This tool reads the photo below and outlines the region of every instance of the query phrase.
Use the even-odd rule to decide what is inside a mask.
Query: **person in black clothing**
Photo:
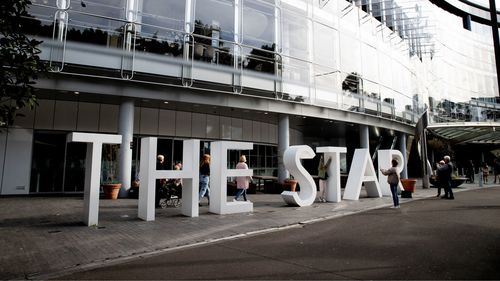
[[[454,199],[453,193],[451,187],[451,177],[453,168],[451,163],[450,162],[450,156],[444,156],[444,165],[440,165],[437,172],[438,176],[439,185],[443,187],[445,192],[445,195],[440,198],[444,199]],[[439,189],[438,192],[439,194]]]

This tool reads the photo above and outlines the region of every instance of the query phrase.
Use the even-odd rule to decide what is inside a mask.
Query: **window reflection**
[[[123,20],[126,0],[117,0],[85,1],[72,1],[68,11],[69,19],[67,29],[67,40],[107,46],[110,47],[121,47],[124,22]],[[58,37],[58,33],[53,35],[54,17],[57,10],[55,0],[35,0],[30,8],[29,12],[32,16],[26,18],[26,24],[24,32],[40,36],[52,38],[53,36]]]
[[[83,1],[72,1],[69,10],[69,24],[67,34],[67,40],[83,42],[114,47],[121,47],[121,37],[123,33],[125,4],[126,0],[117,0],[89,1],[85,0]]]
[[[94,15],[104,16],[115,19],[124,19],[125,5],[126,0],[104,0],[96,1],[83,0],[79,1],[71,1],[70,8],[71,11],[75,11],[87,13]],[[94,21],[95,25],[102,25],[107,23],[104,19],[98,20],[97,17]]]
[[[213,0],[196,1],[194,37],[195,42],[193,47],[194,59],[224,65],[233,65],[233,44],[229,42],[234,42],[234,5],[233,1]]]
[[[244,69],[273,74],[275,73],[275,45],[264,45],[259,48],[248,48],[244,47],[242,57],[243,55],[243,67]]]
[[[174,56],[176,57],[182,55],[183,51],[183,34],[185,18],[185,1],[175,0],[144,0],[142,9],[139,13],[142,23],[137,36],[137,50],[154,53]]]
[[[309,21],[307,17],[307,12],[294,7],[288,5],[284,5],[283,10],[283,27],[282,25],[283,33],[283,52],[286,54],[296,58],[304,59],[308,59],[308,33]]]
[[[270,46],[270,45],[274,44],[275,26],[274,6],[258,2],[253,2],[245,1],[243,8],[243,17],[242,21],[243,33],[243,44],[256,47],[260,47],[266,45]]]

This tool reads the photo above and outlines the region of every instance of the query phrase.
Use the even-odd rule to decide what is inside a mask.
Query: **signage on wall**
[[[198,196],[199,190],[199,164],[200,154],[199,150],[200,140],[185,140],[183,144],[183,170],[156,170],[156,157],[157,137],[152,137],[141,138],[140,182],[138,209],[138,217],[147,221],[155,220],[155,183],[157,179],[170,178],[183,178],[181,214],[196,218],[199,214]],[[253,212],[253,203],[246,201],[227,202],[227,178],[239,176],[253,176],[253,169],[227,169],[227,150],[253,150],[253,143],[229,141],[214,141],[212,145],[211,154],[211,198],[209,208],[210,213],[223,214]],[[98,221],[99,186],[101,150],[102,144],[121,142],[121,135],[77,133],[68,134],[68,141],[87,142],[87,154],[84,198],[85,210],[85,222],[89,225],[96,225]],[[347,200],[358,200],[361,189],[364,183],[369,197],[390,196],[389,186],[385,182],[386,177],[379,173],[377,177],[368,149],[356,149],[354,155],[343,198]],[[309,206],[313,204],[316,198],[316,187],[313,178],[301,164],[301,159],[312,159],[316,154],[308,145],[290,146],[284,153],[284,161],[285,167],[300,185],[300,192],[284,191],[281,195],[284,201],[289,205],[302,206]],[[340,202],[340,154],[348,152],[346,147],[317,147],[316,153],[324,153],[325,159],[332,159],[331,164],[328,168],[329,177],[326,183],[327,202]],[[398,150],[379,150],[379,167],[390,166],[390,160],[396,158],[402,163],[403,155]]]

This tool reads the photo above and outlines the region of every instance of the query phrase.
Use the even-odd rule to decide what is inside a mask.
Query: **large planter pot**
[[[296,186],[298,181],[293,179],[286,179],[284,182],[285,188],[284,186],[285,190],[288,190],[294,192],[296,191]]]
[[[415,179],[401,179],[401,181],[404,191],[410,192],[412,193],[414,192],[416,188],[416,184],[417,180]]]
[[[107,199],[112,199],[114,200],[118,198],[119,190],[120,190],[122,185],[121,183],[116,183],[118,184],[103,184],[101,185],[104,193],[104,198]]]

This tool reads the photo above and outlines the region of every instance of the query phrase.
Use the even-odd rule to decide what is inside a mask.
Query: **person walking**
[[[237,188],[237,192],[233,201],[238,201],[239,197],[243,194],[244,201],[247,201],[246,192],[249,187],[249,184],[252,179],[252,177],[248,176],[237,176],[236,179]],[[236,165],[236,169],[248,169],[248,165],[246,163],[246,159],[245,155],[241,155],[239,161],[240,162]]]
[[[328,176],[327,174],[327,170],[329,165],[331,161],[331,158],[328,159],[326,163],[325,164],[323,153],[320,157],[320,159],[318,167],[319,187],[319,202],[327,202],[326,199],[326,181]]]
[[[440,178],[440,184],[444,189],[445,195],[440,198],[445,199],[454,199],[454,197],[451,186],[451,177],[453,169],[453,167],[449,160],[451,160],[450,156],[446,155],[445,157],[444,155],[444,165],[440,165],[440,167],[438,167],[438,178]]]
[[[200,171],[199,188],[199,202],[201,202],[202,198],[206,196],[207,196],[208,200],[209,203],[210,201],[210,192],[209,188],[210,176],[210,158],[211,158],[209,154],[204,154],[201,161],[200,166],[199,173]]]
[[[398,164],[398,162],[395,158],[391,161],[392,167],[386,170],[387,169],[381,169],[379,170],[383,173],[382,174],[387,176],[387,181],[390,186],[393,202],[393,207],[390,208],[400,208],[398,195],[397,192],[397,188],[399,184],[400,180],[400,177],[399,172],[397,168]]]
[[[489,169],[489,167],[486,162],[483,162],[481,169],[481,170],[483,177],[483,183],[486,184],[488,183]]]

